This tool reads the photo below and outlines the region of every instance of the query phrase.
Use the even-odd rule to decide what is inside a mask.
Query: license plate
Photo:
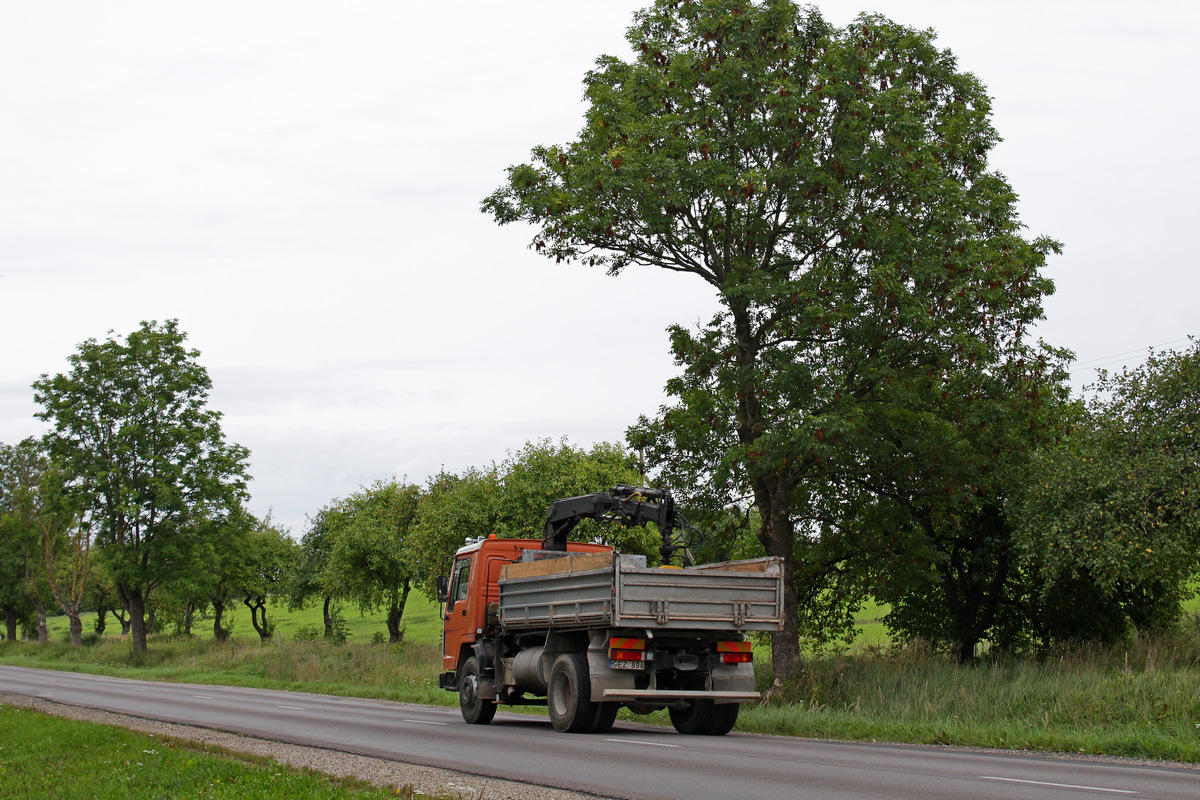
[[[645,660],[633,661],[624,661],[610,660],[610,667],[613,669],[618,669],[639,670],[645,667]]]

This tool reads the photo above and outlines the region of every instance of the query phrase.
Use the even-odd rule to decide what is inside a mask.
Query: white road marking
[[[674,748],[682,747],[681,745],[642,741],[625,739],[607,738],[605,741],[620,743],[641,745]]]
[[[211,700],[216,698],[209,696],[197,695],[193,695],[194,698],[201,699],[207,699]]]
[[[421,724],[438,725],[446,725],[449,723],[441,722],[420,720],[410,719],[403,719],[402,721],[413,723]]]
[[[1088,786],[1066,784],[988,776],[980,776],[980,779],[1032,785],[1037,785],[1061,788],[1067,788],[1091,791],[1131,795],[1140,794],[1135,791]]]
[[[307,710],[307,709],[300,707],[287,706],[283,705],[278,705],[277,708],[295,710]]]

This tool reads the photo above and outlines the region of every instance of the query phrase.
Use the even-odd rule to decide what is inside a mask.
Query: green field
[[[406,640],[421,643],[432,643],[440,641],[441,622],[439,618],[437,605],[415,591],[409,597],[402,622]],[[290,612],[284,604],[272,604],[269,614],[277,623],[276,632],[281,639],[288,640],[294,638],[305,628],[323,631],[323,623],[320,606]],[[341,614],[352,642],[370,642],[376,636],[387,636],[384,612],[363,615],[353,607],[342,608]],[[231,615],[233,636],[238,640],[257,641],[258,637],[251,623],[249,609],[238,603],[227,615],[223,623],[229,627]],[[68,634],[68,623],[65,616],[48,618],[48,629],[52,639],[65,639]],[[212,639],[212,620],[206,617],[195,620],[191,631],[195,637]],[[105,635],[111,637],[119,634],[120,624],[109,615]],[[94,631],[95,613],[82,615],[84,634]],[[173,626],[167,625],[163,633],[170,635]]]

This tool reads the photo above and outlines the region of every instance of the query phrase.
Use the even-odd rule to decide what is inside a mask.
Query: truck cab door
[[[443,627],[443,670],[454,671],[458,666],[458,658],[462,644],[471,642],[475,639],[472,613],[469,607],[468,592],[472,561],[470,555],[455,562],[450,582]]]

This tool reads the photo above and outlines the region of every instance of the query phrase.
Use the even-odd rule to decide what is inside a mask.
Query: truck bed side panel
[[[500,622],[505,629],[512,631],[546,628],[627,627],[656,629],[749,631],[754,630],[779,630],[782,620],[782,574],[778,558],[686,569],[650,569],[633,566],[627,557],[618,557],[609,568],[507,578],[500,581]]]

